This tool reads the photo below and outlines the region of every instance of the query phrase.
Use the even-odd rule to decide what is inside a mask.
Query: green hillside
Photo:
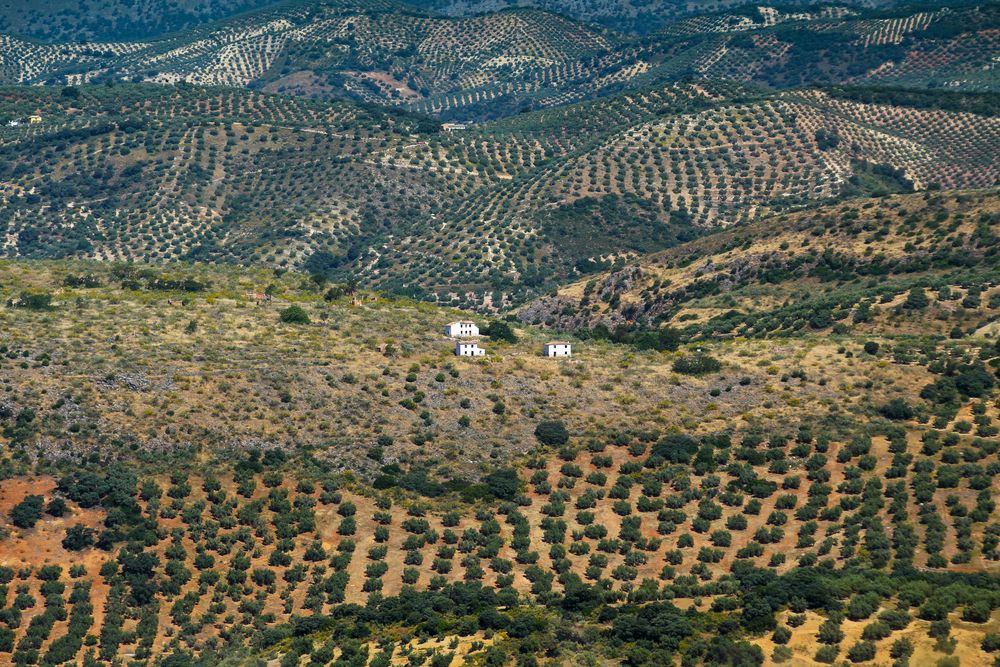
[[[30,0],[6,0],[0,3],[0,33],[12,34],[48,42],[111,41],[151,38],[229,17],[236,14],[271,4],[273,0],[133,0],[85,0],[81,2],[66,0],[47,0],[41,3]]]
[[[840,6],[793,8],[765,6],[684,18],[649,36],[629,36],[532,8],[456,18],[421,13],[388,1],[374,2],[291,0],[231,18],[147,41],[131,41],[39,43],[15,36],[1,35],[0,82],[56,84],[117,81],[239,86],[318,99],[344,98],[397,106],[446,119],[481,121],[649,88],[674,81],[730,81],[786,88],[823,84],[882,85],[996,91],[991,61],[1000,19],[996,5],[879,11]]]
[[[10,257],[162,261],[192,259],[305,268],[441,302],[503,309],[551,286],[675,244],[709,230],[765,217],[771,212],[884,189],[990,187],[1000,178],[993,158],[1000,136],[996,117],[933,107],[975,108],[976,97],[940,93],[903,106],[864,102],[865,96],[807,91],[767,94],[729,85],[679,84],[448,133],[428,118],[341,102],[328,103],[221,88],[119,85],[72,89],[7,89],[0,101],[0,117],[24,122],[0,129],[4,254]],[[42,116],[38,125],[25,122],[32,113]]]
[[[523,308],[523,320],[571,330],[609,332],[627,339],[666,327],[674,327],[682,338],[696,340],[739,337],[764,338],[802,335],[815,332],[860,333],[890,330],[900,335],[960,338],[1000,335],[1000,292],[995,290],[1000,269],[996,228],[1000,207],[1000,195],[996,189],[886,196],[777,216],[685,244],[562,289]]]

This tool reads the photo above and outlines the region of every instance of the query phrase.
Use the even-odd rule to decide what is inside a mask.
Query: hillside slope
[[[743,0],[656,0],[640,3],[616,0],[417,0],[413,4],[430,7],[453,17],[495,11],[513,6],[531,6],[571,16],[579,20],[594,22],[622,32],[644,34],[654,33],[689,16],[745,11]],[[893,0],[862,0],[843,2],[837,4],[860,8],[869,8],[889,6],[896,4]],[[792,0],[780,4],[784,8],[793,8],[801,13],[812,6],[826,4],[813,0]]]
[[[738,81],[784,88],[822,84],[872,84],[996,91],[992,54],[996,52],[1000,10],[992,5],[885,13],[840,6],[795,10],[768,6],[683,19],[648,37],[631,37],[530,8],[459,18],[425,15],[388,0],[375,2],[290,0],[227,20],[147,41],[40,43],[9,35],[0,37],[0,82],[74,84],[112,80],[250,87],[314,98],[343,97],[394,105],[448,119],[482,121],[655,86],[677,80]]]
[[[271,4],[274,0],[150,0],[88,0],[81,2],[66,0],[48,0],[42,3],[31,0],[6,0],[0,3],[0,33],[12,34],[48,42],[115,41],[149,38],[194,27],[201,24],[223,19],[238,13]]]
[[[59,92],[48,89],[7,89],[0,101],[0,117],[24,119],[37,112],[43,122],[0,128],[4,208],[0,215],[6,257],[156,260],[197,259],[308,268],[447,303],[503,308],[550,286],[608,266],[620,258],[652,253],[709,230],[835,197],[930,187],[989,187],[1000,178],[994,154],[1000,141],[1000,122],[996,117],[966,112],[861,102],[816,91],[764,94],[728,85],[679,84],[453,132],[442,132],[428,119],[343,103],[323,103],[235,90],[120,85]],[[941,94],[931,99],[961,102],[969,97]]]
[[[993,334],[953,339],[900,335],[896,322],[874,317],[867,329],[844,333],[798,330],[775,340],[703,340],[666,353],[576,338],[571,359],[541,358],[544,330],[515,326],[516,342],[485,341],[486,358],[456,358],[440,326],[466,314],[319,283],[302,274],[205,266],[0,261],[0,467],[0,578],[17,587],[0,600],[0,661],[50,664],[174,655],[173,664],[224,661],[328,662],[337,655],[352,665],[464,659],[502,663],[511,655],[546,654],[572,664],[666,665],[680,652],[690,664],[724,665],[726,655],[808,664],[841,652],[888,662],[890,651],[909,650],[920,665],[953,655],[970,665],[988,663],[998,626],[997,420],[996,375],[1000,354]],[[1000,293],[993,270],[980,296],[993,305]],[[933,330],[938,307],[911,316]],[[899,243],[890,233],[872,241],[873,252]],[[651,614],[671,630],[639,631]],[[970,198],[969,214],[985,203]]]
[[[1000,214],[1000,192],[989,190],[902,195],[848,203],[774,217],[685,244],[565,288],[522,309],[521,318],[561,328],[655,329],[667,323],[695,339],[790,336],[810,332],[868,332],[891,330],[900,335],[934,335],[961,339],[969,335],[1000,335],[1000,294],[990,291],[997,283],[1000,254],[996,227]],[[926,301],[909,295],[926,295]]]

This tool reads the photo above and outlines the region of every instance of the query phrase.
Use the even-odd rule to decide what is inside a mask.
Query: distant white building
[[[572,356],[572,348],[570,343],[564,342],[549,342],[544,344],[543,349],[543,356],[550,357],[568,357]]]
[[[466,130],[468,126],[464,123],[456,122],[446,122],[441,124],[442,129],[447,132],[458,131]]]
[[[455,352],[456,356],[463,356],[472,357],[485,356],[486,352],[475,342],[466,342],[460,341],[456,343]]]
[[[447,324],[444,328],[445,334],[450,337],[456,338],[465,337],[475,337],[480,335],[478,326],[473,321],[457,321]]]

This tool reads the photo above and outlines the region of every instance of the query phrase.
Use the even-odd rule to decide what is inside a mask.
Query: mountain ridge
[[[395,106],[459,121],[484,121],[684,80],[726,80],[784,88],[818,85],[891,85],[917,88],[942,87],[990,91],[996,88],[988,55],[993,51],[1000,12],[995,5],[903,11],[896,15],[872,14],[840,5],[800,12],[763,5],[750,11],[689,19],[648,37],[632,37],[533,8],[519,8],[491,14],[454,18],[429,15],[389,2],[318,2],[294,0],[148,42],[34,44],[6,35],[0,63],[0,79],[9,83],[77,84],[107,80],[249,87],[319,99],[342,97]]]

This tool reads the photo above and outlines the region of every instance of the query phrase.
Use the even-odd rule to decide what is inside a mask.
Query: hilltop
[[[489,469],[489,464],[527,453],[535,422],[556,414],[578,432],[594,428],[652,430],[682,425],[713,403],[717,416],[704,427],[711,429],[742,416],[757,424],[754,408],[768,401],[759,372],[737,363],[728,374],[748,373],[762,382],[719,399],[694,389],[703,382],[670,383],[671,371],[654,355],[636,356],[633,349],[600,341],[578,347],[576,358],[566,363],[539,357],[545,331],[517,325],[517,342],[486,341],[490,354],[484,363],[454,358],[454,344],[441,333],[444,323],[471,315],[370,292],[351,293],[344,285],[319,283],[305,275],[275,270],[199,266],[7,261],[0,266],[6,353],[5,371],[12,414],[28,408],[36,415],[32,427],[16,436],[49,462],[83,462],[90,456],[132,459],[154,468],[171,460],[198,467],[218,464],[233,452],[261,448],[294,452],[305,447],[322,464],[372,480],[382,463],[411,464],[440,478],[474,479]],[[292,305],[303,307],[312,323],[297,326],[281,323],[278,314]],[[29,295],[48,295],[49,304],[36,310],[27,305]],[[815,396],[801,401],[818,410],[826,391],[818,388]],[[609,399],[599,405],[580,399],[596,391]],[[623,404],[645,416],[640,420],[620,414]],[[387,435],[374,460],[368,454]],[[656,406],[669,394],[670,410]]]
[[[448,15],[458,16],[495,11],[512,6],[530,6],[568,15],[580,20],[597,23],[622,32],[646,35],[661,30],[690,16],[740,13],[753,15],[754,10],[741,0],[655,0],[643,3],[633,3],[622,0],[603,1],[593,0],[497,0],[417,0],[414,4],[431,7]],[[780,4],[783,9],[794,9],[793,13],[804,14],[812,6],[827,4],[813,0],[794,0]],[[857,8],[891,7],[899,2],[878,0],[864,0],[860,2],[847,1],[836,4]]]

